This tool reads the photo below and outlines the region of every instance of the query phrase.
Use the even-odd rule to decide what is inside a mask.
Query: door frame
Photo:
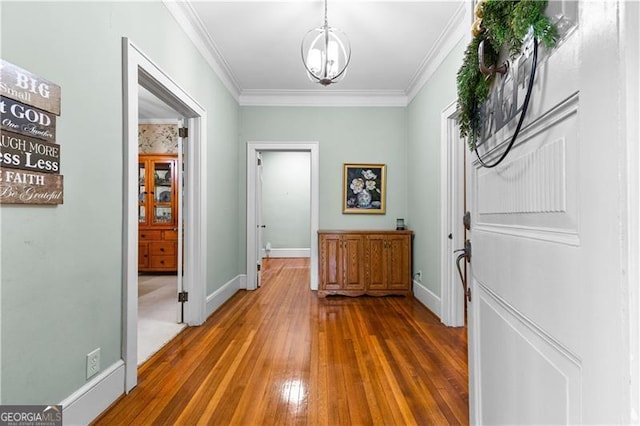
[[[441,111],[441,231],[441,300],[440,315],[442,323],[448,326],[455,327],[464,326],[465,310],[464,295],[455,264],[454,250],[464,248],[464,229],[462,222],[464,211],[465,166],[464,161],[465,154],[463,141],[459,136],[457,124],[457,117],[459,113],[456,101],[454,101]],[[451,233],[452,239],[447,238]]]
[[[311,214],[310,227],[310,275],[310,290],[318,290],[318,237],[317,233],[319,220],[319,143],[315,141],[307,142],[285,141],[248,141],[247,146],[247,205],[246,209],[247,223],[247,234],[246,257],[247,279],[246,284],[247,290],[256,290],[256,274],[257,254],[255,249],[257,242],[256,193],[256,184],[257,156],[258,152],[272,151],[279,152],[310,152],[311,191],[310,210]]]
[[[189,301],[185,306],[185,322],[189,325],[199,325],[205,320],[207,235],[206,216],[207,208],[206,197],[206,142],[207,117],[206,110],[134,44],[126,37],[122,37],[123,71],[123,173],[124,177],[123,200],[123,319],[122,356],[125,366],[125,392],[129,392],[137,383],[138,257],[138,199],[137,195],[138,165],[138,83],[185,117],[189,131],[185,174],[184,249],[185,254],[183,287],[189,294]]]

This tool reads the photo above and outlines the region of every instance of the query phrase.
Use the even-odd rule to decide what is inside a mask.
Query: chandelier
[[[324,26],[310,30],[303,39],[301,46],[302,59],[308,75],[311,80],[326,86],[339,81],[346,75],[346,70],[351,58],[351,48],[347,37],[341,30],[329,27],[327,16],[327,0],[325,0],[324,6]]]

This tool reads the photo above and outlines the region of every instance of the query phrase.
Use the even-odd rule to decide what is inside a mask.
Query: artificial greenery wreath
[[[534,36],[550,49],[555,45],[558,35],[557,28],[544,13],[548,1],[530,0],[479,0],[475,8],[475,21],[472,26],[473,38],[466,50],[463,64],[457,74],[458,107],[460,112],[459,119],[460,137],[469,137],[469,147],[473,149],[481,128],[479,115],[480,105],[487,100],[493,80],[492,76],[486,77],[481,73],[479,66],[478,49],[480,44],[484,39],[484,63],[494,64],[498,58],[498,53],[503,45],[507,45],[510,59],[514,59],[520,53],[523,40],[531,28]]]

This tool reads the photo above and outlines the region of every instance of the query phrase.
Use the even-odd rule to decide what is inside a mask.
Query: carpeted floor
[[[140,275],[138,284],[138,366],[144,362],[180,332],[186,325],[178,323],[179,305],[177,301],[177,287],[175,275]]]

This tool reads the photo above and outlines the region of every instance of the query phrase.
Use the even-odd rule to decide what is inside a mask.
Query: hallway
[[[269,259],[264,266],[263,286],[255,292],[240,291],[210,317],[203,326],[188,328],[139,368],[139,384],[131,393],[117,401],[95,424],[232,424],[251,425],[282,424],[468,424],[466,332],[462,329],[449,329],[441,325],[438,319],[415,299],[401,297],[319,298],[309,290],[309,259]]]

